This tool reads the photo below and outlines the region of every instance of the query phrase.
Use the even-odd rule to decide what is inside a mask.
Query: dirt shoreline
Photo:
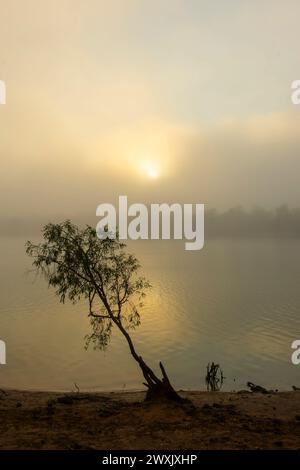
[[[83,450],[102,449],[106,450],[127,449],[177,450],[242,449],[300,449],[300,391],[267,394],[243,392],[180,392],[180,395],[192,401],[194,407],[183,407],[173,404],[152,404],[143,402],[144,392],[69,393],[3,390],[0,393],[0,449],[66,449]]]

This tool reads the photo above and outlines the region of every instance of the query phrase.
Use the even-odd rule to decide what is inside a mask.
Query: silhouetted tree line
[[[219,212],[215,209],[207,210],[205,216],[205,227],[206,237],[260,237],[264,236],[279,237],[285,237],[300,238],[300,208],[290,209],[287,205],[283,205],[274,210],[268,210],[258,207],[251,210],[247,211],[241,207],[235,207],[223,212]]]
[[[300,208],[290,208],[286,205],[282,205],[274,210],[270,210],[258,207],[248,211],[240,206],[223,211],[205,208],[205,238],[214,237],[281,237],[300,238]],[[9,236],[30,236],[40,234],[40,226],[48,222],[47,218],[9,218],[3,217],[0,221],[0,235]],[[89,224],[96,227],[97,218],[74,216],[72,218],[80,227]]]

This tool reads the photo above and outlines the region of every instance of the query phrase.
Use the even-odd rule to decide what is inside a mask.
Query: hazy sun
[[[140,167],[142,174],[150,179],[158,179],[160,176],[160,169],[157,163],[150,161],[142,161]]]

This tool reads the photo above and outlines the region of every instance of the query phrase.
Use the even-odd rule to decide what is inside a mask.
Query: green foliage
[[[42,232],[44,241],[38,244],[33,244],[29,240],[26,244],[26,253],[33,258],[33,264],[39,273],[43,274],[48,282],[48,285],[54,287],[59,298],[63,304],[67,298],[75,304],[82,299],[87,300],[92,333],[86,337],[86,347],[91,341],[95,348],[105,349],[110,340],[113,324],[122,329],[127,330],[137,327],[140,323],[139,309],[142,307],[146,289],[151,286],[145,278],[138,275],[140,265],[137,259],[125,251],[125,244],[116,239],[99,239],[94,228],[87,226],[82,230],[69,221],[58,224],[47,223]]]

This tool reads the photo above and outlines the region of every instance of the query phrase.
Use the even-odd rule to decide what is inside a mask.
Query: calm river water
[[[159,359],[163,361],[176,387],[186,389],[205,389],[205,369],[208,362],[213,361],[220,363],[226,377],[223,390],[237,390],[243,388],[248,380],[270,388],[289,389],[294,385],[300,386],[300,366],[291,365],[291,344],[294,339],[300,339],[300,242],[295,240],[215,240],[207,242],[201,252],[186,252],[182,242],[131,242],[130,249],[140,258],[144,273],[153,285],[152,291],[147,298],[140,326],[134,335],[137,348],[148,363],[156,368]],[[89,330],[86,306],[60,303],[43,279],[35,279],[34,274],[27,274],[31,264],[24,251],[24,240],[20,238],[1,238],[0,327],[0,338],[7,343],[7,365],[0,367],[0,387],[9,387],[31,389],[72,390],[76,381],[81,390],[141,389],[141,376],[122,338],[115,331],[109,349],[105,352],[84,349],[84,336]]]

